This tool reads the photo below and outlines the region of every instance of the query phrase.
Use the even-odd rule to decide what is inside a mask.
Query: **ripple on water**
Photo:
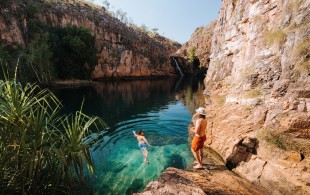
[[[164,171],[164,169],[170,166],[178,168],[186,168],[193,160],[187,140],[188,136],[187,127],[190,121],[191,117],[186,108],[180,102],[174,103],[167,106],[165,109],[157,111],[150,111],[149,113],[133,116],[131,120],[123,121],[109,128],[108,132],[103,133],[105,135],[95,147],[93,154],[98,178],[94,184],[95,191],[99,194],[129,194],[142,190],[146,184],[155,179]],[[140,129],[144,130],[146,137],[152,146],[149,147],[149,164],[144,164],[142,154],[138,146],[137,139],[133,136],[132,131],[136,131]]]

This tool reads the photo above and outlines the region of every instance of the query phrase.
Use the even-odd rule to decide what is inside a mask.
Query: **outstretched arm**
[[[135,131],[133,131],[134,136],[137,137],[137,135]]]
[[[151,146],[148,142],[146,138],[144,136],[143,139],[147,144],[147,145]]]

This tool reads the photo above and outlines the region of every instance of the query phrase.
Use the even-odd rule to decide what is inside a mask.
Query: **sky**
[[[182,44],[189,40],[196,28],[207,25],[218,17],[222,1],[223,0],[151,0],[108,0],[111,10],[115,11],[119,9],[127,13],[127,17],[133,18],[133,23],[139,26],[143,25],[147,26],[150,31],[153,28],[157,28],[159,34],[178,42]],[[102,5],[103,0],[88,0],[97,4]]]

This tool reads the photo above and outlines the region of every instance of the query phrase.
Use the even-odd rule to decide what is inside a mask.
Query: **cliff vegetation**
[[[19,64],[19,70],[18,77],[20,81],[37,81],[41,83],[47,83],[56,79],[87,79],[98,80],[116,78],[149,77],[158,76],[173,76],[175,71],[170,62],[169,55],[173,53],[180,45],[175,42],[159,35],[154,27],[151,32],[146,26],[139,27],[125,20],[126,16],[124,12],[119,11],[113,14],[103,7],[98,6],[81,0],[64,0],[60,1],[52,0],[41,0],[37,1],[33,0],[1,0],[0,17],[0,58],[8,63],[10,72],[13,72],[17,63]]]

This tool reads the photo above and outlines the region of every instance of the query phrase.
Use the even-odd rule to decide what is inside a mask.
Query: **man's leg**
[[[144,162],[144,163],[148,163],[148,151],[149,150],[145,149],[143,150]]]
[[[199,151],[195,152],[197,151],[195,151],[191,148],[191,150],[193,154],[194,157],[198,163],[199,164],[193,167],[196,168],[201,168],[202,166],[202,164],[200,160],[198,152],[199,154]]]
[[[202,162],[204,154],[203,152],[203,148],[202,147],[199,151],[199,156],[201,164],[202,164]]]
[[[149,163],[148,158],[148,150],[146,148],[145,153],[146,164],[147,163]]]

